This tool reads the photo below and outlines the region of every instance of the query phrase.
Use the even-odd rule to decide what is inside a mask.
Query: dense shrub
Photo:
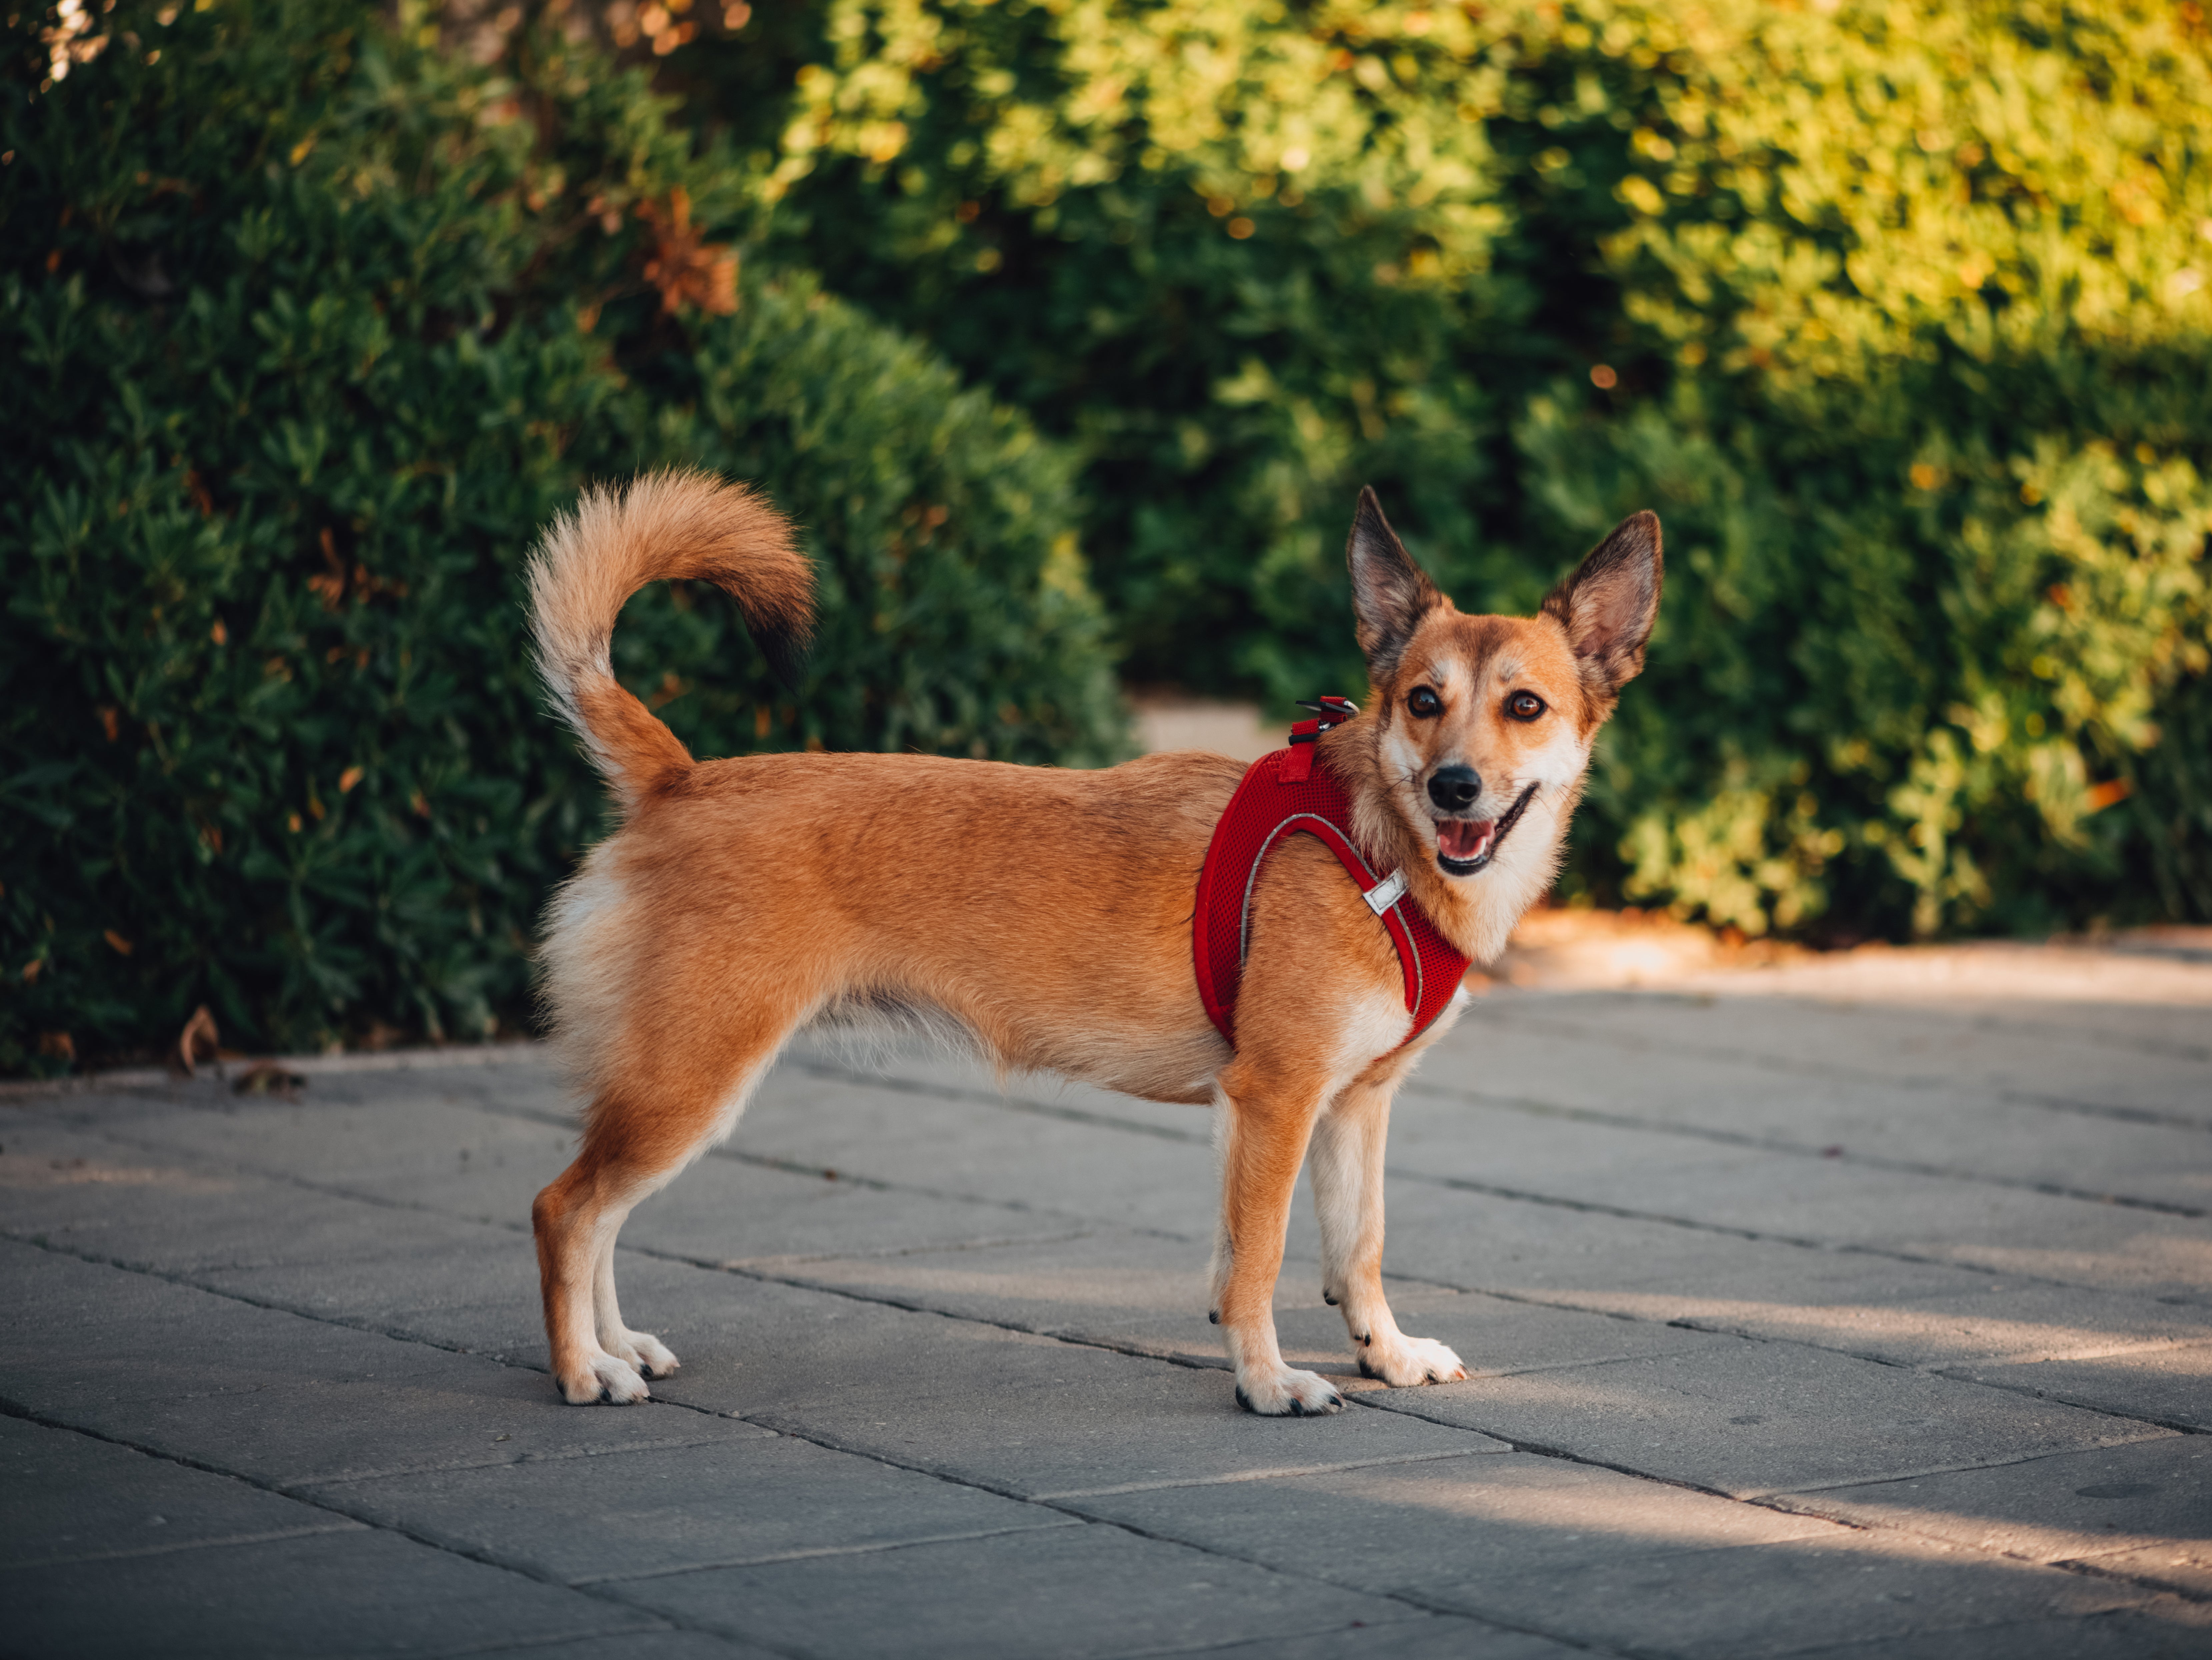
[[[1227,0],[839,0],[805,10],[768,0],[667,58],[698,121],[757,148],[781,198],[771,230],[871,309],[926,336],[1085,454],[1091,548],[1137,672],[1285,698],[1352,682],[1338,548],[1352,489],[1375,481],[1416,549],[1464,600],[1523,606],[1620,512],[1652,505],[1668,524],[1671,584],[1649,678],[1625,704],[1583,821],[1569,890],[1662,903],[1755,931],[1775,926],[1840,935],[2212,913],[2212,799],[2203,791],[2206,533],[2212,526],[2212,55],[2201,8],[2120,1],[1776,8],[1752,0],[1449,7]]]
[[[1121,741],[1114,694],[1073,535],[1068,460],[928,355],[808,284],[744,273],[705,231],[743,221],[746,197],[666,124],[641,82],[545,37],[519,80],[498,80],[389,35],[356,9],[313,0],[265,0],[156,14],[128,1],[101,20],[108,47],[49,86],[46,45],[12,33],[0,183],[0,355],[12,394],[0,406],[9,488],[0,498],[8,608],[1,628],[0,1070],[148,1044],[207,1001],[231,1040],[298,1047],[398,1030],[474,1038],[526,1015],[526,941],[538,904],[599,826],[598,787],[538,702],[524,650],[517,568],[536,527],[586,479],[684,460],[756,478],[801,518],[823,576],[823,643],[805,686],[779,688],[717,592],[643,596],[625,620],[617,667],[702,751],[807,746],[921,748],[1023,760],[1109,758]]]

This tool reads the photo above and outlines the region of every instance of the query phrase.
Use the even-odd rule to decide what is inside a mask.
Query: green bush
[[[1414,548],[1465,603],[1523,607],[1621,512],[1650,505],[1668,523],[1670,583],[1648,680],[1623,703],[1580,826],[1569,893],[1656,903],[1743,928],[1847,936],[2212,914],[2212,796],[2205,793],[2206,532],[2212,528],[2212,51],[2200,9],[2123,0],[1776,8],[1756,0],[1439,7],[1234,0],[840,0],[803,12],[766,0],[736,35],[687,45],[668,59],[700,126],[723,124],[781,194],[770,233],[875,312],[921,335],[1084,454],[1089,546],[1136,673],[1284,699],[1353,684],[1339,551],[1352,491],[1376,482]]]
[[[53,82],[36,14],[11,24],[0,190],[0,357],[14,394],[0,409],[10,488],[0,501],[8,607],[1,627],[0,1070],[44,1069],[157,1043],[206,1001],[232,1041],[295,1048],[398,1032],[476,1038],[527,1017],[526,938],[544,894],[599,828],[598,785],[539,703],[526,651],[518,568],[538,526],[586,480],[685,461],[753,477],[800,518],[823,579],[822,641],[805,687],[778,688],[718,592],[659,592],[637,600],[618,638],[621,671],[705,753],[823,744],[1097,761],[1118,752],[1119,714],[1073,527],[1069,459],[927,354],[806,283],[744,273],[700,231],[746,224],[739,177],[671,130],[641,81],[544,36],[514,80],[447,61],[331,0],[240,0],[181,11],[125,3],[100,19],[107,45]]]

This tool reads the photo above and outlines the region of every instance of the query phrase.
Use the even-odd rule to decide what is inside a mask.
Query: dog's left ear
[[[1623,685],[1644,668],[1644,647],[1656,619],[1662,581],[1662,527],[1656,515],[1646,510],[1625,519],[1543,603],[1542,612],[1557,619],[1566,631],[1586,688],[1600,713],[1608,709]]]
[[[1370,486],[1361,491],[1347,546],[1347,563],[1351,576],[1358,644],[1368,661],[1370,676],[1378,684],[1389,678],[1424,615],[1442,601],[1438,591],[1407,554],[1388,522]]]

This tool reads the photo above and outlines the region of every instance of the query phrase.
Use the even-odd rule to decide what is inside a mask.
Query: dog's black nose
[[[1470,807],[1481,793],[1482,783],[1478,774],[1471,768],[1462,766],[1441,767],[1431,775],[1427,786],[1429,797],[1438,809],[1449,812],[1461,812]]]

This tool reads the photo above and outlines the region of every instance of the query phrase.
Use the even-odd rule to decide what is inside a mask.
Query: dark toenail
[[[1220,1322],[1220,1317],[1218,1311],[1210,1311],[1208,1317],[1210,1324],[1218,1325]]]
[[[1326,1291],[1323,1293],[1324,1301],[1328,1306],[1334,1307],[1339,1306],[1338,1299]]]
[[[1371,1343],[1371,1334],[1361,1334],[1355,1338],[1355,1342],[1364,1347]]]
[[[1255,1410],[1240,1384],[1235,1390],[1235,1398],[1237,1404],[1249,1412]]]
[[[1372,1378],[1377,1376],[1369,1364],[1365,1357],[1361,1356],[1358,1361],[1360,1372],[1364,1377]]]
[[[1290,1415],[1297,1416],[1306,1415],[1306,1409],[1303,1403],[1294,1396],[1291,1400],[1289,1409]]]
[[[597,1397],[598,1402],[604,1403],[611,1403],[612,1398],[611,1390],[608,1387],[603,1386]]]

